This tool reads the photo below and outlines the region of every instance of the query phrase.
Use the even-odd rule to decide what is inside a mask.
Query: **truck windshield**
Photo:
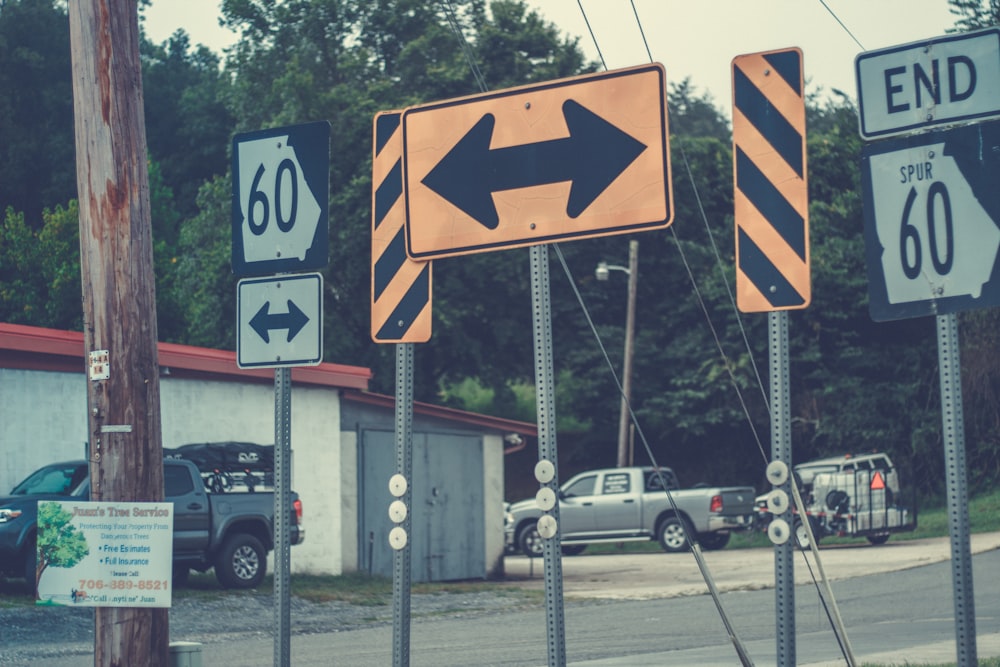
[[[67,496],[87,477],[88,471],[86,463],[75,463],[71,464],[56,464],[44,467],[33,473],[12,490],[11,495],[38,495],[49,494]]]

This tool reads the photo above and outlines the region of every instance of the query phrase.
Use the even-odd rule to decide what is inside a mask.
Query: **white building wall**
[[[504,467],[503,463],[504,449],[503,437],[496,435],[484,435],[483,440],[483,487],[485,546],[485,570],[489,578],[498,577],[503,574],[504,536]]]
[[[357,457],[358,459],[358,440],[356,431],[343,431],[341,435],[341,469],[343,473],[340,479],[340,552],[341,556],[340,569],[334,574],[341,574],[346,571],[357,571],[359,567],[359,543],[357,531],[359,523]]]
[[[342,469],[339,392],[333,388],[293,386],[291,426],[292,454],[292,487],[303,501],[306,540],[292,549],[292,573],[339,574],[343,571],[342,541],[354,540],[354,533],[342,536]],[[85,376],[81,373],[34,371],[0,368],[0,493],[5,493],[36,468],[58,460],[85,458],[88,426]],[[264,444],[274,444],[274,384],[210,381],[162,377],[160,385],[163,447],[177,447],[185,444],[224,441],[242,441]],[[347,473],[353,488],[356,473],[353,469]]]
[[[193,443],[240,441],[265,445],[274,443],[274,394],[272,385],[183,379],[176,379],[168,376],[160,379],[162,443],[164,447],[171,448]]]
[[[85,378],[81,367],[81,373],[47,372],[0,368],[0,494],[6,494],[19,482],[36,469],[47,464],[60,461],[85,458],[88,427]]]

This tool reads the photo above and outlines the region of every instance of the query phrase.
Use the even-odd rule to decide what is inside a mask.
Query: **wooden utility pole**
[[[68,3],[71,41],[85,338],[88,373],[88,403],[91,498],[96,501],[160,501],[164,499],[155,298],[146,143],[136,0],[72,0]],[[95,666],[102,667],[150,666],[165,667],[168,663],[168,609],[157,608],[96,607],[95,619]]]

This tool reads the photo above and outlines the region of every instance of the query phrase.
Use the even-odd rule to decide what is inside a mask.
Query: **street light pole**
[[[622,380],[622,391],[617,449],[617,467],[624,467],[630,464],[629,447],[630,405],[632,377],[635,315],[638,268],[638,240],[629,240],[629,267],[611,265],[603,261],[598,264],[595,274],[599,280],[607,280],[611,269],[625,272],[629,276],[628,289],[624,357]]]
[[[630,403],[632,379],[635,315],[637,285],[638,241],[631,239],[629,244],[628,293],[622,387],[622,397],[620,411],[617,458],[617,467],[624,467],[629,464],[629,447]]]

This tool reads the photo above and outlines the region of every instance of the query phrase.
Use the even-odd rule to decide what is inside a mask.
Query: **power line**
[[[819,0],[820,4],[824,7],[858,46],[862,51],[866,50],[862,44],[846,26],[832,9],[827,4],[825,0]]]

